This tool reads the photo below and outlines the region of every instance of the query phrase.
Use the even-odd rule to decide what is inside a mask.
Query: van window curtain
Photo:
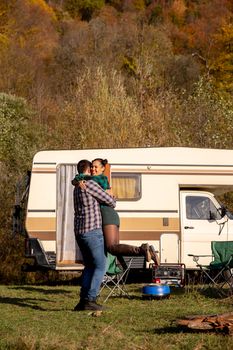
[[[74,219],[73,196],[73,190],[74,188],[71,182],[77,172],[76,165],[65,164],[61,165],[57,168],[57,217],[56,240],[57,264],[73,264],[82,261],[82,256],[78,246],[75,239],[74,230]]]
[[[133,177],[114,176],[112,179],[112,186],[113,192],[117,199],[126,199],[124,200],[131,199],[135,199],[139,196],[138,179],[139,178],[131,176]]]

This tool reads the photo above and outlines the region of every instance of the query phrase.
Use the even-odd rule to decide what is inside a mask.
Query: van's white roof
[[[84,159],[92,160],[96,158],[107,158],[110,164],[125,164],[170,165],[184,165],[227,166],[233,166],[233,150],[198,148],[176,147],[163,147],[153,148],[147,147],[149,148],[129,148],[107,149],[72,150],[47,150],[36,153],[33,160],[33,165],[46,164],[51,164],[55,165],[65,163],[72,163],[76,164],[79,160]]]

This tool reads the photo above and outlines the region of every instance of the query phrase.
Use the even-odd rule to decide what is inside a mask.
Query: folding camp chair
[[[104,300],[103,302],[106,302],[109,298],[109,297],[113,295],[130,297],[125,287],[125,284],[130,270],[131,264],[132,266],[133,257],[123,258],[122,256],[120,264],[116,257],[108,253],[108,268],[103,280],[99,295],[100,294],[104,288],[109,290],[109,292],[107,296]]]
[[[212,241],[211,244],[212,256],[211,254],[212,260],[209,265],[203,265],[199,262],[199,258],[204,257],[208,257],[208,255],[198,255],[188,254],[194,258],[193,259],[202,272],[203,276],[203,285],[208,284],[209,288],[213,287],[219,292],[228,292],[233,293],[233,241]]]

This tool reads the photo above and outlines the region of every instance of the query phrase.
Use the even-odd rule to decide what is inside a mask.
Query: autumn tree
[[[191,12],[192,6],[187,12],[187,22],[183,30],[187,33],[188,39],[188,45],[192,52],[195,50],[207,60],[210,58],[212,51],[214,43],[214,36],[222,25],[228,21],[231,15],[227,5],[229,1],[225,0],[214,0],[212,1],[208,1],[200,2],[200,4],[196,4],[195,8]]]
[[[0,220],[1,224],[0,229],[0,255],[1,259],[0,270],[0,280],[6,282],[19,282],[22,277],[20,266],[23,262],[24,255],[23,252],[23,240],[18,237],[12,237],[12,231],[13,223],[12,216],[15,200],[16,188],[18,180],[26,174],[26,170],[31,169],[31,161],[34,154],[44,143],[43,138],[44,133],[41,128],[34,120],[34,114],[24,99],[4,93],[0,93],[0,172],[1,176],[0,189]]]
[[[11,95],[0,93],[0,123],[1,127],[0,132],[0,162],[4,164],[10,171],[14,169],[15,175],[21,171],[27,169],[31,162],[31,158],[39,144],[40,136],[39,126],[33,121],[33,114],[24,99]]]
[[[94,12],[100,9],[104,6],[105,2],[104,0],[65,0],[65,9],[68,10],[72,17],[75,17],[80,16],[82,20],[89,21],[92,17]]]
[[[6,45],[0,43],[2,50],[0,48],[0,71],[1,77],[0,86],[0,90],[18,95],[27,98],[35,103],[39,109],[43,110],[43,99],[46,99],[47,94],[46,87],[46,67],[52,58],[54,48],[56,47],[58,37],[55,25],[56,23],[56,17],[52,9],[48,6],[44,0],[17,0],[17,6],[13,6],[16,1],[10,0],[4,15],[6,18],[4,29]]]
[[[216,89],[214,84],[209,78],[207,79],[201,78],[199,82],[196,85],[193,93],[180,100],[181,113],[179,113],[176,117],[177,132],[183,145],[190,146],[208,148],[233,148],[233,103],[231,97],[220,94]]]
[[[233,78],[232,80],[233,74],[233,26],[230,22],[230,24],[224,25],[221,29],[219,33],[215,35],[216,45],[217,48],[215,54],[211,59],[212,63],[210,69],[211,67],[211,72],[215,78],[216,86],[223,91],[230,92],[232,95],[233,91]]]

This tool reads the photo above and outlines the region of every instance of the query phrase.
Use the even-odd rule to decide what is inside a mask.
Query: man
[[[74,309],[75,311],[84,310],[103,310],[102,306],[96,303],[96,299],[105,273],[107,260],[104,248],[104,239],[102,229],[102,221],[99,203],[104,203],[114,208],[116,204],[114,199],[101,188],[97,183],[92,180],[86,181],[86,189],[82,190],[79,186],[75,186],[74,191],[74,228],[76,239],[83,257],[84,268],[82,278],[82,284],[80,294],[80,300]],[[91,174],[91,163],[87,160],[81,160],[77,166],[78,173],[89,175]]]

